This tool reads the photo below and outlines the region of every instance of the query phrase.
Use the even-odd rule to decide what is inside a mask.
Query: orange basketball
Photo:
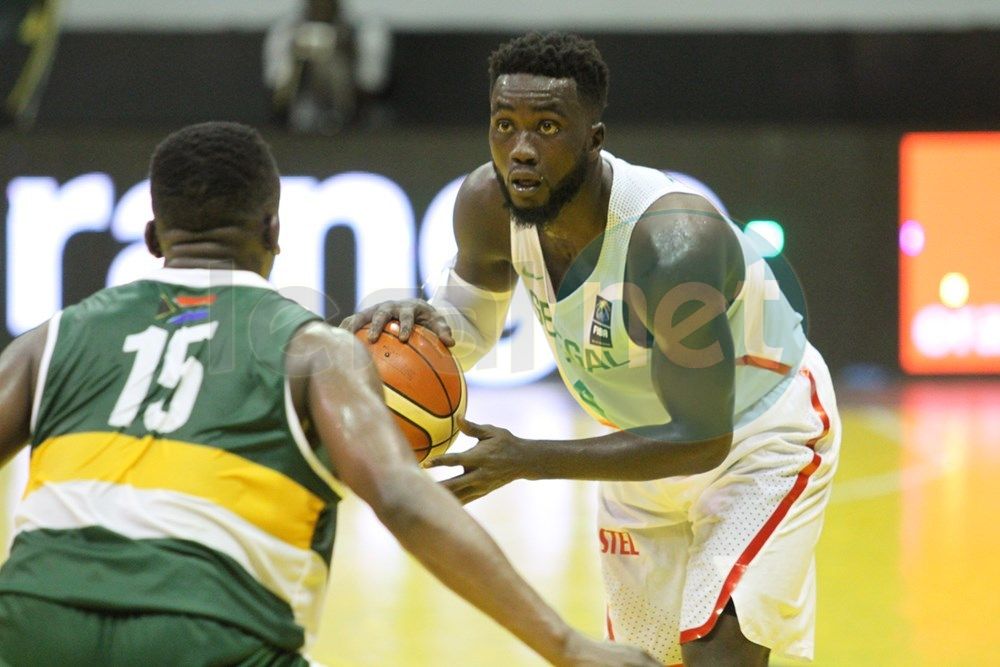
[[[467,394],[464,376],[455,358],[444,344],[431,331],[417,324],[406,344],[398,339],[399,323],[391,320],[375,343],[368,342],[368,324],[355,334],[368,348],[383,382],[385,401],[420,462],[444,453],[457,436],[459,429],[459,421],[465,414]]]

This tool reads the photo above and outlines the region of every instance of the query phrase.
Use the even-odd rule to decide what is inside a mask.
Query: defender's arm
[[[294,338],[288,352],[286,365],[299,415],[311,418],[341,480],[370,505],[378,517],[409,552],[446,585],[498,622],[548,660],[559,665],[655,665],[651,659],[632,648],[594,643],[571,629],[513,569],[498,547],[452,496],[421,471],[383,401],[382,386],[366,349],[348,333],[316,323],[305,326]]]
[[[0,467],[7,463],[30,440],[30,424],[34,392],[38,367],[47,338],[48,322],[13,340],[0,356]]]

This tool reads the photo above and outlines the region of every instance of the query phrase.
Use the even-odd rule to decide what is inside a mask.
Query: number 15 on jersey
[[[168,406],[163,399],[149,404],[143,414],[143,423],[148,432],[169,433],[183,426],[190,417],[200,390],[204,374],[203,364],[196,358],[187,354],[190,345],[211,339],[216,333],[218,322],[209,322],[177,329],[172,336],[166,329],[152,325],[140,333],[129,335],[124,341],[122,352],[136,354],[132,367],[123,389],[108,420],[110,426],[126,429],[133,423],[149,393],[155,372],[162,359],[162,367],[156,381],[160,386],[173,391]]]

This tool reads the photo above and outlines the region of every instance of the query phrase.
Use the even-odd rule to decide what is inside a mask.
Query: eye
[[[559,124],[551,120],[544,120],[539,123],[538,128],[541,134],[549,136],[554,135],[560,131],[560,127]]]
[[[510,120],[505,119],[497,119],[494,123],[494,127],[498,132],[503,133],[507,133],[511,131],[513,126]]]

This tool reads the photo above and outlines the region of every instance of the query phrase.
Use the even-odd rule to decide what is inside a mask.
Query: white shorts
[[[770,648],[775,654],[811,659],[813,654],[815,615],[814,549],[818,540],[838,458],[841,430],[830,376],[820,354],[809,347],[797,375],[777,402],[752,422],[735,430],[732,452],[717,469],[698,475],[643,482],[602,482],[598,507],[599,544],[607,597],[607,633],[610,638],[642,646],[667,665],[681,664],[680,644],[709,634],[724,607],[732,598],[743,634],[751,641]]]

